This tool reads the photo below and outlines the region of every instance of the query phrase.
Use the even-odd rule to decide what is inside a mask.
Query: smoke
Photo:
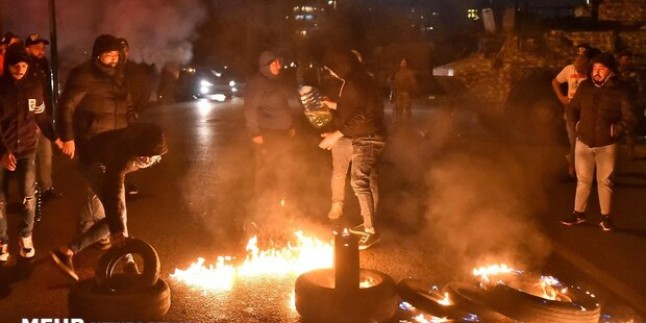
[[[56,0],[56,13],[58,49],[60,64],[66,66],[74,66],[89,58],[94,39],[100,34],[107,33],[126,38],[129,42],[131,59],[138,62],[155,63],[159,68],[167,62],[183,64],[188,63],[192,57],[192,47],[190,40],[195,34],[195,28],[206,18],[206,10],[202,0],[133,0],[94,1]],[[32,0],[3,0],[1,11],[4,31],[11,31],[25,38],[31,33],[37,32],[46,38],[50,38],[48,1]]]

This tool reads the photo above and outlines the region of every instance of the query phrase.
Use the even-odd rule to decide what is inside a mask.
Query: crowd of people
[[[154,124],[136,122],[138,115],[147,104],[150,93],[150,83],[138,66],[128,60],[128,43],[125,39],[106,34],[98,36],[93,43],[90,59],[72,69],[59,100],[54,100],[51,84],[51,71],[45,55],[45,46],[50,43],[36,34],[29,35],[24,42],[14,34],[7,32],[1,40],[0,57],[2,67],[0,81],[0,151],[1,159],[0,182],[5,183],[10,172],[16,172],[23,207],[20,220],[19,254],[26,259],[34,257],[36,250],[31,237],[34,229],[36,177],[45,198],[56,198],[61,196],[53,187],[51,177],[52,143],[72,160],[76,157],[79,172],[86,185],[85,203],[79,213],[79,234],[69,243],[50,252],[51,258],[69,277],[78,280],[72,260],[75,255],[90,245],[106,248],[112,245],[123,245],[128,235],[124,177],[130,172],[149,167],[159,162],[168,149],[162,129]],[[8,185],[2,185],[0,192],[0,262],[6,262],[10,256],[6,214]],[[135,273],[138,269],[130,256],[124,268]],[[56,102],[55,126],[53,121]]]

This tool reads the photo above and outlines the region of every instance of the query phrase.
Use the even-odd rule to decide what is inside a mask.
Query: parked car
[[[177,89],[175,97],[176,101],[187,101],[199,99],[205,99],[222,102],[241,95],[244,84],[240,81],[240,77],[236,76],[227,66],[186,66],[180,70]]]

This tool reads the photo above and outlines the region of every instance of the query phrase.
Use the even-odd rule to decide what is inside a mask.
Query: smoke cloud
[[[155,63],[159,68],[167,62],[183,64],[188,63],[192,57],[192,46],[190,41],[195,34],[195,28],[206,18],[206,10],[202,0],[133,0],[94,1],[56,0],[57,33],[59,62],[62,66],[75,66],[88,58],[94,40],[99,34],[107,33],[126,38],[129,42],[131,59],[138,62]],[[24,38],[34,32],[38,32],[45,38],[50,39],[49,16],[49,1],[31,0],[10,0],[2,2],[1,7],[3,31],[11,31]]]

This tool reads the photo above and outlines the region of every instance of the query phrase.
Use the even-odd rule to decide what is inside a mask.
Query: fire
[[[568,295],[568,288],[563,286],[557,279],[551,276],[539,276],[528,274],[524,274],[522,270],[514,269],[504,264],[497,264],[478,268],[473,270],[473,274],[479,277],[481,282],[486,285],[490,285],[503,284],[516,289],[522,290],[526,293],[549,300],[562,301],[572,301]],[[492,276],[498,276],[492,282]]]
[[[453,321],[445,317],[438,317],[431,315],[421,313],[411,317],[409,320],[401,320],[400,322],[423,323],[433,323],[448,322]],[[403,310],[415,313],[419,313],[416,308],[412,305],[406,302],[402,302],[399,306]]]
[[[509,274],[515,271],[506,264],[493,264],[495,265],[486,266],[473,269],[473,275],[479,276],[482,281],[486,283],[490,282],[489,276],[494,276],[504,274]]]
[[[238,278],[247,278],[268,275],[297,275],[315,269],[333,267],[333,246],[331,242],[324,242],[314,237],[308,237],[301,230],[294,233],[296,239],[296,244],[288,243],[285,247],[278,249],[259,250],[258,239],[255,235],[248,242],[246,248],[247,255],[243,262],[238,265],[234,265],[235,258],[230,256],[218,256],[216,264],[205,266],[205,258],[200,258],[186,270],[176,269],[170,277],[191,286],[208,291],[230,291]]]
[[[449,293],[447,292],[445,292],[443,298],[436,302],[444,306],[449,306],[453,304],[450,299],[449,297]]]

